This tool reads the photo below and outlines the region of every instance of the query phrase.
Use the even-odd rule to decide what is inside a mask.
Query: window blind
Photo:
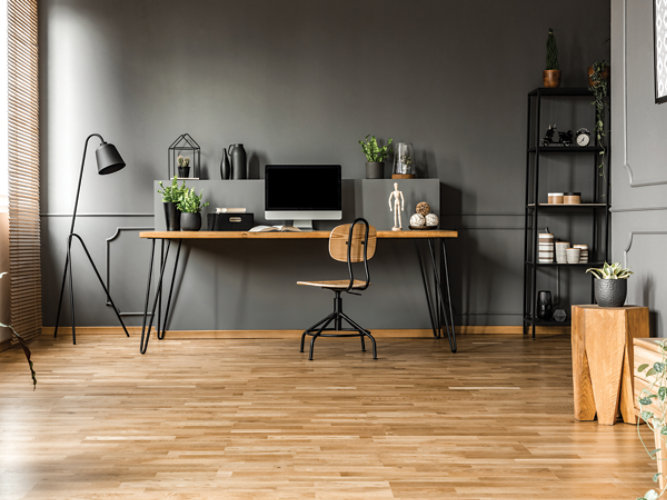
[[[9,217],[10,305],[10,320],[14,327],[24,338],[29,339],[38,336],[42,327],[41,308],[40,221],[39,216],[39,123],[38,66],[38,31],[37,0],[7,0],[8,40],[8,83],[8,175]]]

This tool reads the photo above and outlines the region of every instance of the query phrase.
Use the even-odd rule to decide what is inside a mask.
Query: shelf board
[[[592,93],[587,87],[574,87],[552,88],[538,87],[529,92],[529,96],[538,96],[538,92],[540,96],[550,96],[591,97],[592,99],[593,95]]]
[[[597,208],[604,208],[608,206],[606,203],[591,203],[569,204],[559,204],[539,203],[538,206],[541,209],[572,209]],[[530,203],[526,206],[529,208],[535,208],[535,203]]]
[[[593,262],[572,264],[558,263],[555,262],[551,263],[539,263],[535,264],[534,262],[530,261],[526,261],[526,265],[532,266],[545,267],[600,267],[605,263],[601,262]]]
[[[588,146],[584,147],[572,145],[573,146],[547,146],[529,147],[527,152],[533,153],[537,152],[542,153],[555,153],[553,154],[561,153],[559,154],[566,153],[570,154],[585,153],[593,153],[602,151],[602,148],[595,146]]]
[[[525,317],[524,320],[524,324],[533,326],[531,325],[535,324],[537,326],[571,326],[571,322],[569,318],[565,322],[560,322],[553,320],[544,320],[535,318]]]

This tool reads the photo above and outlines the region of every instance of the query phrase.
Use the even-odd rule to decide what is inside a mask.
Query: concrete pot
[[[627,279],[594,279],[594,291],[596,302],[600,307],[622,307],[625,303],[627,292]]]
[[[182,212],[180,217],[180,221],[181,231],[199,231],[201,227],[201,212],[194,213],[190,213]]]
[[[380,179],[384,178],[384,162],[366,162],[366,179]]]

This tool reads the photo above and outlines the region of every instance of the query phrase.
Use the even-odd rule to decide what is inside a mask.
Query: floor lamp
[[[119,311],[115,305],[103,280],[81,236],[74,232],[79,198],[88,144],[91,138],[96,137],[102,142],[96,151],[96,157],[99,175],[104,175],[113,173],[125,167],[125,163],[114,145],[106,142],[100,134],[94,133],[86,137],[83,153],[70,230],[67,242],[67,253],[60,292],[54,334],[55,338],[57,335],[64,292],[66,282],[69,274],[69,285],[72,325],[72,336],[73,344],[76,344],[76,336],[73,281],[72,276],[71,247],[74,239],[79,241],[120,323],[125,333],[129,337],[128,331],[122,319]]]

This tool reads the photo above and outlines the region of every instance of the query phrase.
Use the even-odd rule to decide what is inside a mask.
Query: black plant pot
[[[183,178],[188,178],[189,176],[190,167],[189,166],[185,167],[180,167],[179,165],[178,170],[178,177]]]
[[[201,212],[193,213],[182,212],[180,216],[180,225],[182,231],[199,231],[201,227]]]
[[[625,303],[627,292],[627,279],[594,279],[594,293],[597,304],[601,307],[622,307]]]
[[[366,179],[380,179],[384,178],[384,162],[366,162]]]
[[[177,208],[177,204],[173,202],[167,202],[163,204],[164,208],[165,215],[166,225],[168,231],[178,231],[180,228],[180,212]]]

